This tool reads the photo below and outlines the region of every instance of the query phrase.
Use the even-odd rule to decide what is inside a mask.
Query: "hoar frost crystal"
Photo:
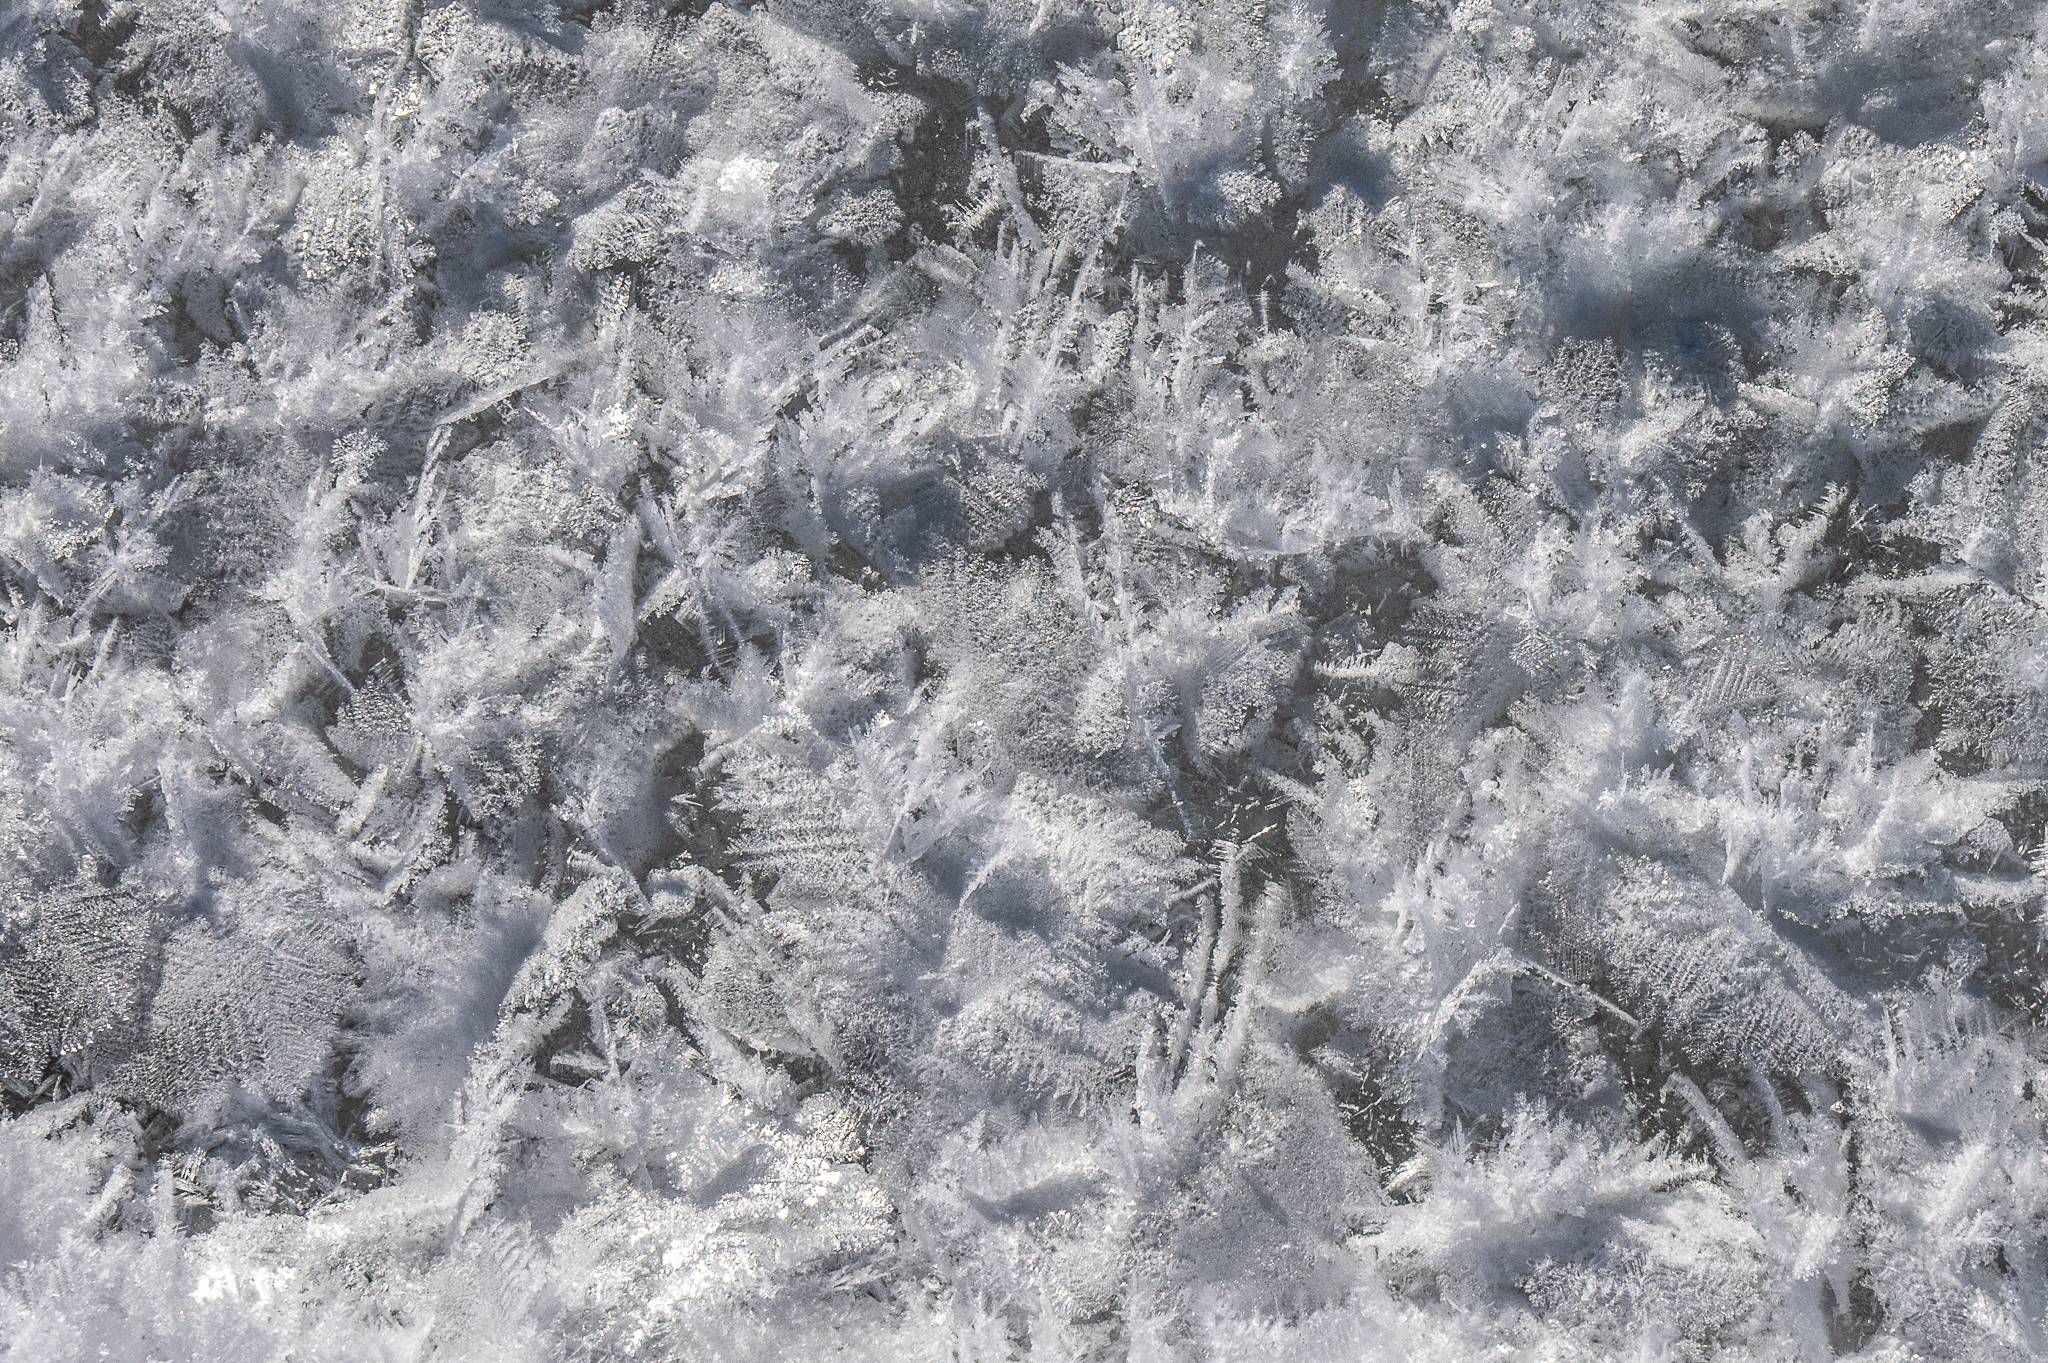
[[[752,1360],[1140,1363],[2048,1359],[2048,60],[2038,8],[1999,0],[1131,0],[10,0],[0,8],[0,1348],[5,1361]]]

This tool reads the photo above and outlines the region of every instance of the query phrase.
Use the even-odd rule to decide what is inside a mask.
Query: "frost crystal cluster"
[[[1949,0],[0,0],[0,1358],[8,1363],[1251,1362],[2042,1360],[2048,1352],[2048,56],[2036,5]]]

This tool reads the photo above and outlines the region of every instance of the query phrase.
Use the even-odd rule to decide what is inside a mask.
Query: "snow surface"
[[[0,57],[0,1360],[185,1360],[1132,1361],[2048,1360],[2048,60],[2039,7],[1996,0],[860,0],[3,0]]]

